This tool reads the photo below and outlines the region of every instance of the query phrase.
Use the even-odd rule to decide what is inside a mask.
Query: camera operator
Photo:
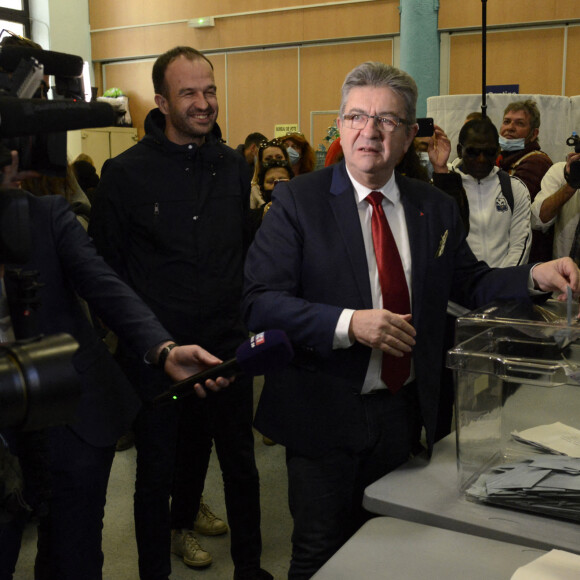
[[[580,189],[580,148],[577,144],[575,151],[568,154],[565,162],[556,162],[545,174],[541,182],[541,190],[537,195],[531,207],[532,215],[532,227],[537,230],[545,231],[554,223],[554,231],[553,258],[571,256],[578,265],[580,261],[580,232],[578,227],[580,214],[580,197],[578,193]]]
[[[129,428],[140,404],[138,397],[102,342],[97,337],[81,307],[78,297],[83,298],[106,325],[116,333],[125,346],[143,357],[143,363],[156,367],[161,382],[165,372],[174,380],[181,380],[221,361],[197,345],[177,346],[147,306],[105,263],[95,250],[91,241],[64,198],[57,196],[37,197],[22,191],[29,213],[31,250],[29,259],[22,263],[5,264],[5,270],[38,271],[38,295],[40,306],[33,315],[37,332],[45,335],[64,332],[72,335],[79,345],[72,362],[79,376],[81,391],[75,420],[66,425],[45,428],[46,453],[49,494],[47,514],[39,516],[38,551],[35,568],[35,578],[57,580],[100,579],[102,575],[101,535],[107,484],[117,438]],[[11,578],[15,568],[23,525],[21,520],[0,523],[0,579]],[[18,156],[12,151],[11,163],[3,169],[2,188],[12,188],[25,176],[18,172]],[[206,389],[216,391],[230,383],[222,377],[194,386],[197,397],[206,397]],[[7,301],[12,302],[15,290],[11,277],[5,276]],[[12,429],[3,440],[18,440],[19,433]],[[27,470],[23,464],[25,500],[28,485]],[[14,308],[11,304],[11,314],[14,322]]]

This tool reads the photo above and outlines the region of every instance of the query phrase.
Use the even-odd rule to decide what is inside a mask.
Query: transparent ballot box
[[[538,308],[532,305],[496,304],[468,314],[457,321],[456,336],[463,338],[447,355],[447,366],[455,371],[457,456],[459,486],[468,499],[580,521],[580,325],[577,320],[578,306],[574,307],[571,319],[567,306],[556,301],[550,301]],[[523,312],[527,319],[509,317]]]

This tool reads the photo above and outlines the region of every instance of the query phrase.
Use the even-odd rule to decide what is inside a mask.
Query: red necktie
[[[398,314],[408,314],[410,310],[410,304],[408,288],[402,263],[396,243],[382,207],[383,194],[374,190],[365,199],[373,208],[371,221],[373,241],[383,299],[383,308]],[[410,353],[407,353],[401,358],[383,353],[381,378],[391,392],[396,393],[409,377],[411,360]]]

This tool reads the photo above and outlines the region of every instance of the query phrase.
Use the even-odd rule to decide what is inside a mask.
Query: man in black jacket
[[[93,209],[90,232],[103,256],[140,295],[179,342],[189,342],[191,338],[229,359],[247,334],[239,313],[250,184],[250,177],[244,159],[222,143],[217,121],[218,105],[212,64],[200,52],[188,47],[177,47],[160,56],[152,69],[157,108],[150,112],[145,122],[146,136],[140,143],[105,164]],[[253,403],[252,380],[239,378],[227,397],[209,397],[201,406],[192,397],[175,406],[157,407],[145,405],[134,424],[138,456],[135,501],[135,517],[141,579],[166,580],[170,573],[170,524],[169,498],[172,494],[171,525],[173,536],[171,549],[188,563],[189,549],[198,550],[191,532],[214,439],[223,475],[236,579],[269,579],[271,575],[260,569],[261,542],[260,531],[259,480],[254,458],[252,425]],[[125,366],[134,381],[150,393],[151,377],[125,356]],[[178,470],[173,487],[174,462]]]

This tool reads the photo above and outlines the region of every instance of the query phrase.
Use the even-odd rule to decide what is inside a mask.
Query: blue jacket
[[[127,432],[140,404],[133,389],[92,327],[76,295],[83,298],[108,327],[113,330],[144,366],[143,357],[151,347],[172,337],[157,320],[151,311],[100,257],[66,200],[59,196],[35,197],[27,194],[30,213],[30,232],[32,239],[32,254],[29,262],[7,265],[7,269],[38,270],[40,306],[36,315],[38,330],[46,335],[64,332],[73,336],[80,346],[73,358],[73,363],[81,379],[81,396],[75,419],[70,426],[82,439],[95,446],[113,446],[119,436]],[[8,300],[14,298],[16,289],[11,280],[6,278]]]
[[[357,452],[364,447],[365,435],[353,429],[364,410],[359,396],[370,359],[371,349],[357,342],[348,349],[333,350],[332,344],[337,321],[343,309],[372,309],[372,297],[363,237],[352,185],[342,163],[299,177],[276,187],[271,209],[266,216],[248,253],[245,272],[246,279],[243,309],[248,328],[254,331],[278,328],[286,331],[296,348],[297,358],[283,371],[267,378],[255,419],[256,427],[268,437],[304,455],[319,456],[334,447]],[[421,416],[426,429],[428,444],[432,446],[436,421],[447,302],[450,298],[468,307],[484,304],[494,298],[526,298],[529,267],[491,270],[484,262],[478,262],[467,245],[457,206],[453,199],[428,184],[396,175],[404,209],[412,255],[412,321],[417,333],[413,356]]]

